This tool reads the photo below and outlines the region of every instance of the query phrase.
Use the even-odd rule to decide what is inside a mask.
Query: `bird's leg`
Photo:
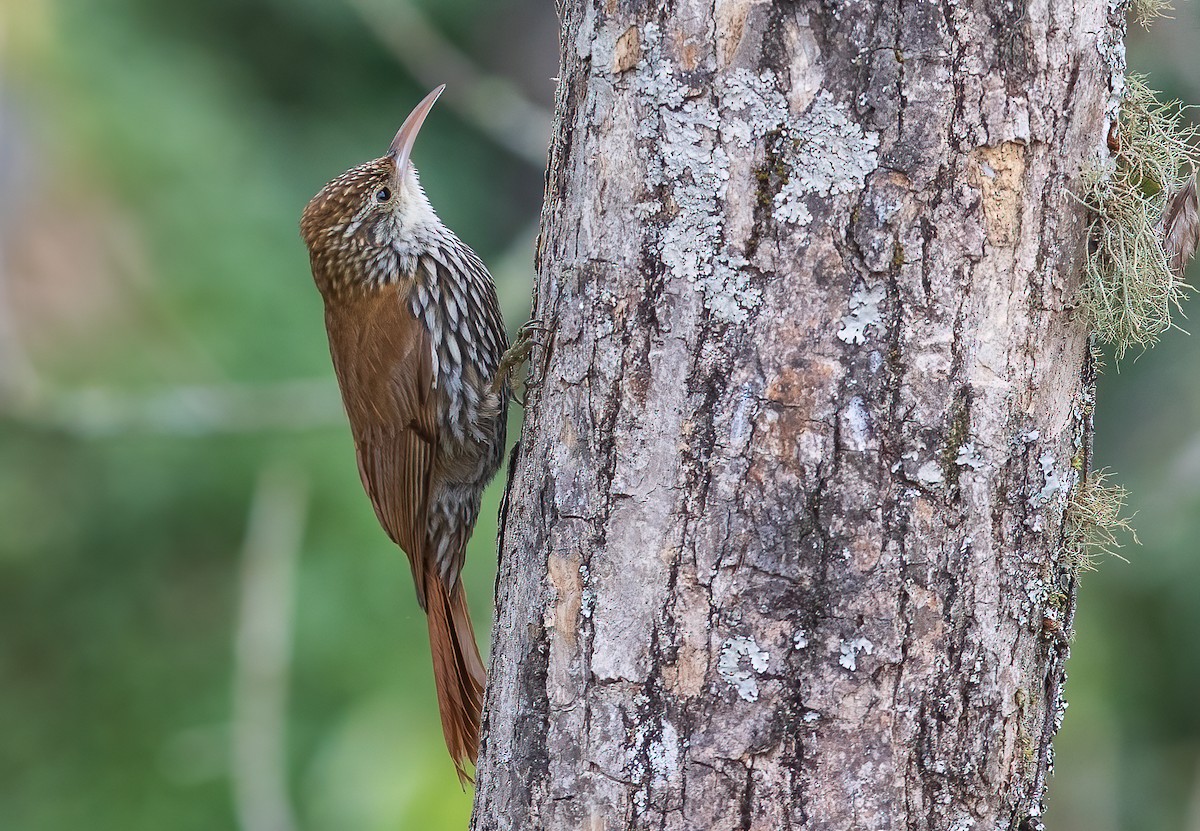
[[[506,382],[511,382],[513,375],[528,359],[533,347],[544,344],[538,340],[537,335],[548,331],[542,324],[541,320],[531,319],[521,326],[512,344],[502,355],[496,374],[491,383],[490,392],[494,394],[498,392]],[[524,407],[524,401],[517,401]]]

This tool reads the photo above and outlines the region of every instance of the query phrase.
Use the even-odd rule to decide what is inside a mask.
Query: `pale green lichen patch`
[[[640,150],[647,167],[646,189],[649,194],[661,194],[661,198],[638,203],[635,210],[642,221],[658,217],[664,222],[658,249],[663,263],[675,277],[696,285],[703,294],[708,310],[720,319],[734,323],[744,323],[762,303],[762,292],[746,269],[744,254],[726,242],[723,204],[730,174],[730,159],[723,145],[721,131],[727,129],[716,98],[702,95],[692,85],[691,76],[672,61],[659,26],[647,22],[639,35],[639,47],[645,68],[637,71],[635,82],[641,98],[656,115],[639,122],[637,135],[645,144]],[[764,100],[737,86],[730,94],[738,108],[767,108]],[[755,117],[733,141],[752,139],[767,128]]]
[[[804,113],[793,116],[775,74],[768,69],[760,72],[738,69],[717,80],[722,109],[737,116],[725,119],[721,128],[723,134],[745,148],[757,139],[768,139],[768,155],[775,157],[771,172],[782,183],[771,199],[775,218],[782,223],[805,226],[813,219],[805,200],[810,196],[827,197],[854,192],[862,188],[866,176],[878,166],[879,135],[863,129],[851,116],[848,106],[835,101],[830,92],[822,91]]]
[[[756,192],[752,209],[782,224],[804,227],[813,220],[808,200],[850,194],[862,188],[866,176],[878,166],[879,137],[856,123],[850,108],[827,92],[819,92],[803,111],[793,112],[786,79],[769,69],[754,71],[741,67],[717,71],[707,88],[693,56],[679,53],[678,45],[657,23],[648,22],[635,32],[628,29],[617,42],[612,61],[603,60],[605,84],[614,73],[635,89],[643,113],[632,126],[638,142],[638,160],[643,163],[645,196],[633,207],[638,220],[662,229],[656,242],[661,263],[674,277],[697,287],[707,309],[717,320],[742,325],[752,318],[764,302],[763,288],[749,261],[758,251],[759,220],[743,239],[738,221],[739,200],[730,197],[730,177],[741,177],[761,146],[765,151],[769,165],[754,172]]]
[[[1179,101],[1162,102],[1141,76],[1129,76],[1110,145],[1114,153],[1109,163],[1083,172],[1082,202],[1091,210],[1090,243],[1085,269],[1081,300],[1100,339],[1113,346],[1118,360],[1130,346],[1149,347],[1173,325],[1172,318],[1189,288],[1171,266],[1171,257],[1164,247],[1163,216],[1169,201],[1193,179],[1200,157],[1195,145],[1197,129],[1185,123],[1183,106]]]
[[[759,688],[756,676],[761,674],[767,670],[770,656],[768,652],[760,648],[754,638],[737,636],[725,639],[718,660],[717,671],[736,691],[739,697],[748,702],[756,702],[759,696]]]
[[[858,658],[860,654],[872,655],[874,651],[874,644],[866,638],[858,637],[848,641],[844,640],[840,643],[840,650],[839,665],[853,672],[858,669]]]
[[[793,140],[793,152],[787,155],[789,175],[774,199],[775,213],[780,222],[806,226],[812,218],[804,199],[809,196],[825,197],[854,192],[862,188],[867,175],[878,167],[878,135],[863,130],[850,116],[848,107],[833,100],[829,93],[822,92],[803,115],[787,126],[786,133]]]
[[[1066,564],[1074,571],[1094,570],[1099,560],[1109,556],[1124,559],[1119,553],[1125,539],[1138,543],[1136,533],[1125,513],[1128,495],[1126,489],[1120,486],[1107,484],[1111,474],[1105,471],[1098,471],[1081,480],[1072,491],[1068,500],[1064,517],[1064,554]]]
[[[861,344],[866,341],[868,327],[879,327],[883,324],[879,307],[886,297],[885,288],[881,285],[872,287],[859,287],[850,297],[848,314],[842,318],[842,327],[837,333],[838,338],[847,344]]]

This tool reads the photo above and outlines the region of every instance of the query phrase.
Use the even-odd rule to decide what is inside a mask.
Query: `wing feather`
[[[384,531],[408,554],[421,607],[426,608],[427,542],[427,512],[439,441],[433,387],[433,349],[427,333],[395,292],[387,291],[346,300],[326,308],[326,319],[332,357],[355,442],[361,479]]]

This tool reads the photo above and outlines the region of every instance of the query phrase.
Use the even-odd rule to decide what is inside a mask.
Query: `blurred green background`
[[[386,542],[361,491],[326,352],[319,304],[296,227],[301,206],[330,176],[382,152],[409,108],[437,82],[451,84],[416,147],[424,184],[443,218],[494,267],[510,326],[525,320],[557,47],[553,7],[546,1],[216,0],[201,4],[137,0],[9,0],[0,3],[0,733],[0,829],[31,831],[461,829],[470,813],[439,738],[424,628],[403,557]],[[1129,487],[1143,546],[1085,576],[1048,824],[1058,831],[1200,829],[1200,556],[1200,340],[1172,332],[1161,346],[1102,377],[1095,457]],[[1200,17],[1192,3],[1148,33],[1131,32],[1129,63],[1171,94],[1200,103]],[[465,578],[477,621],[487,621],[492,592],[495,487],[471,547]]]
[[[119,831],[465,828],[470,808],[442,745],[423,618],[416,604],[406,559],[383,536],[361,489],[326,347],[321,309],[296,224],[307,199],[345,167],[383,154],[408,110],[439,81],[451,84],[415,148],[425,187],[444,219],[494,267],[510,325],[526,320],[557,57],[557,21],[545,2],[441,1],[420,8],[386,0],[210,0],[200,3],[147,0],[14,0],[0,6],[0,453],[0,829]],[[464,578],[485,639],[493,589],[496,493],[484,505]],[[286,760],[273,758],[283,738],[286,713]],[[294,802],[295,826],[281,806]]]

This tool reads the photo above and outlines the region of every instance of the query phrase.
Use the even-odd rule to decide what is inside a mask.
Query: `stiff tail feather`
[[[440,715],[446,744],[461,783],[465,786],[471,780],[465,769],[466,760],[473,765],[477,762],[485,672],[477,646],[461,581],[450,591],[435,577],[426,592],[428,628]]]

